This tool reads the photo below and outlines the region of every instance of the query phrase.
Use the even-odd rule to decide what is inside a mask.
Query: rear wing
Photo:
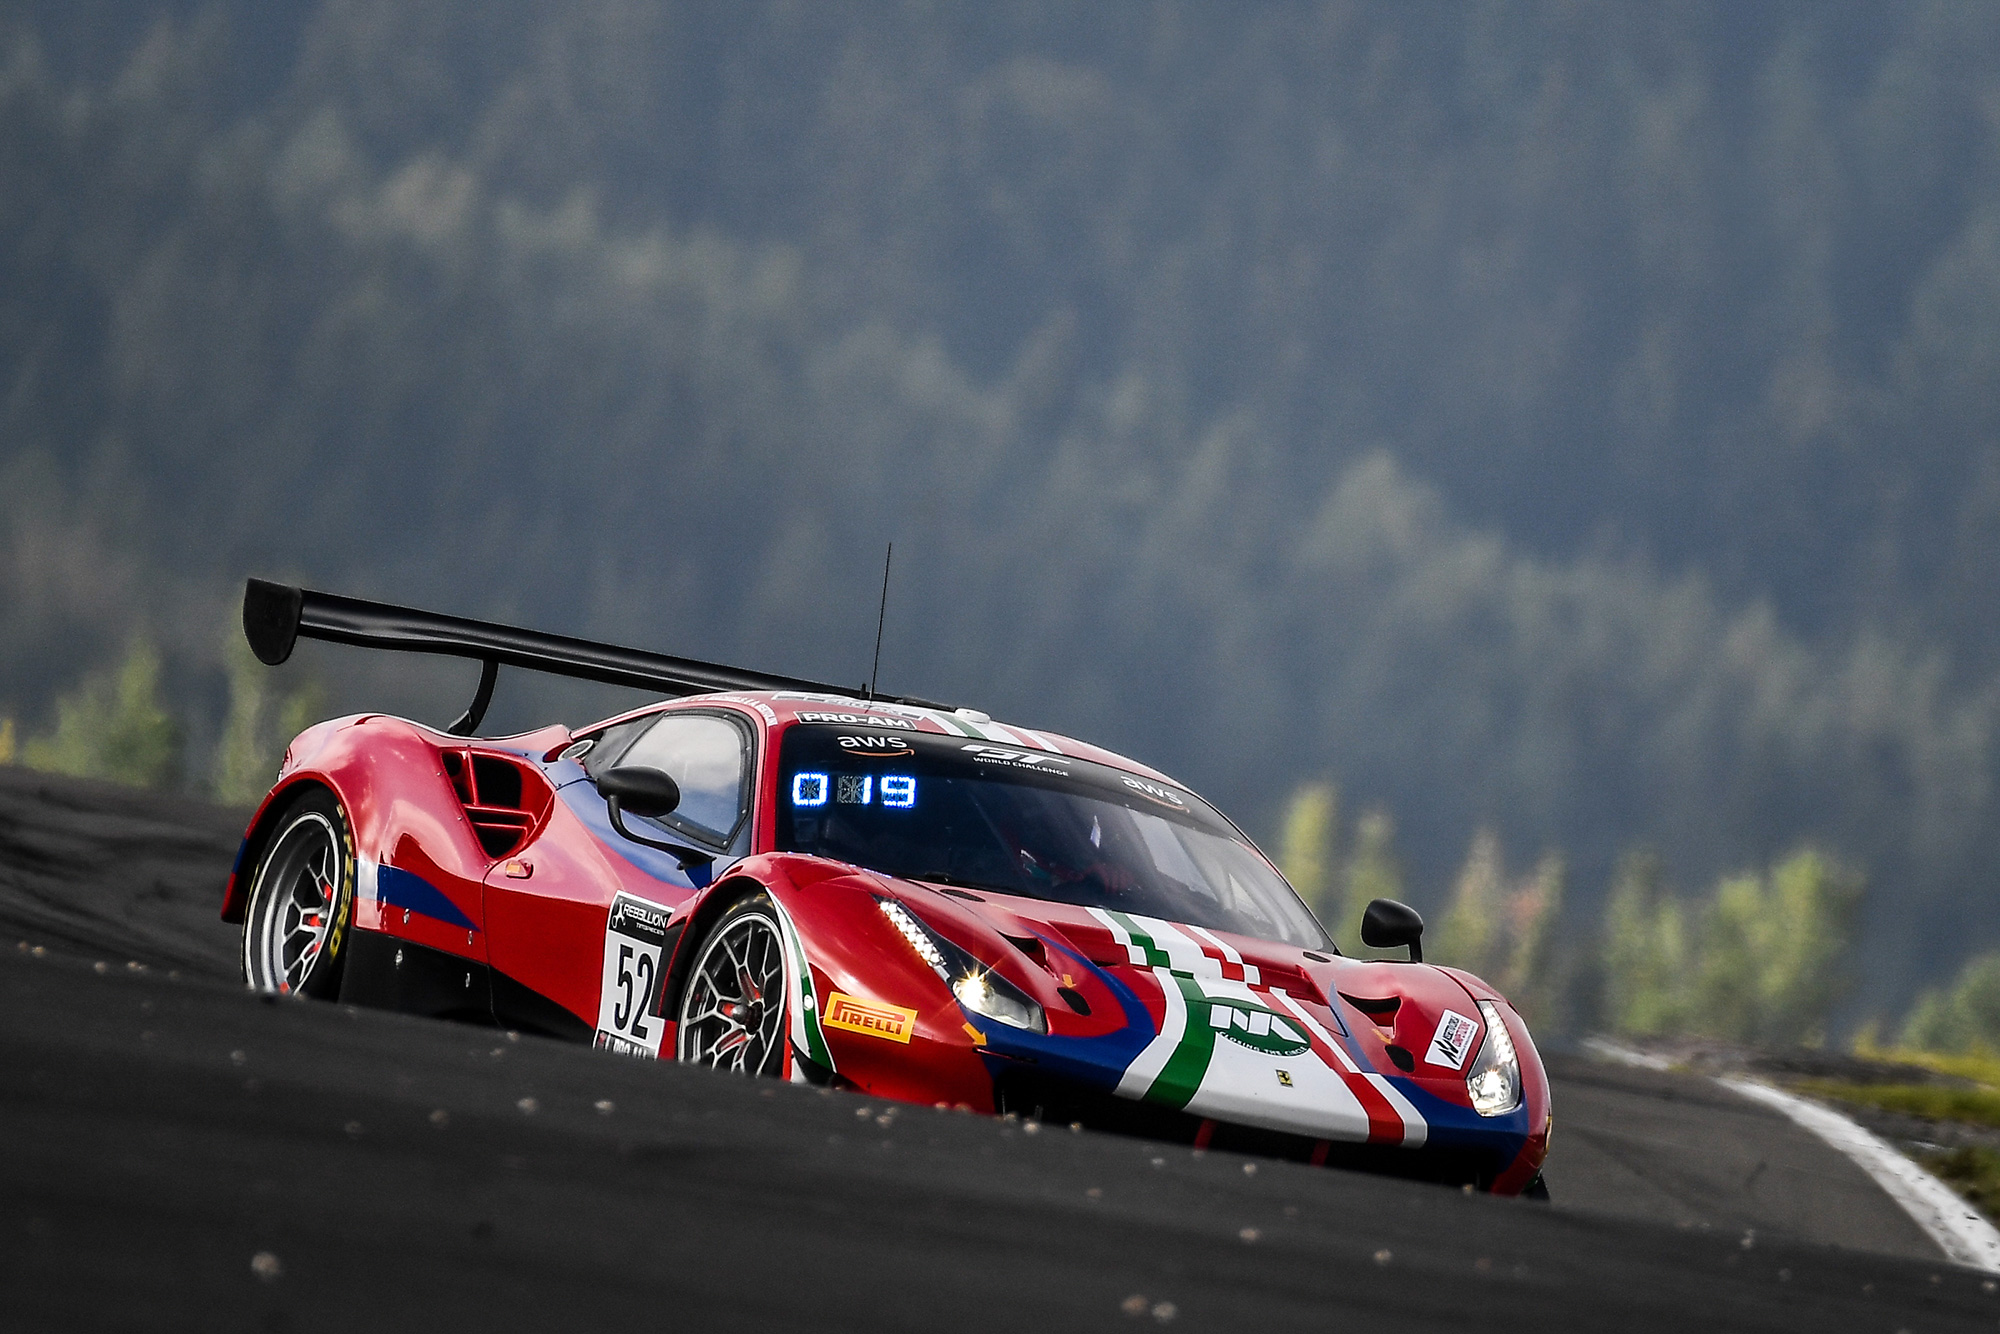
[[[299,637],[365,647],[444,655],[482,662],[479,686],[467,711],[447,729],[454,735],[472,735],[490,703],[500,665],[677,696],[717,691],[793,691],[863,697],[868,693],[826,684],[321,592],[251,578],[246,583],[242,620],[247,640],[259,660],[274,667],[287,661]],[[949,708],[912,697],[875,695],[880,699],[932,708]]]

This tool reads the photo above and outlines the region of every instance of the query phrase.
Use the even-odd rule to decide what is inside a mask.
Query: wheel
[[[1548,1187],[1542,1174],[1538,1173],[1522,1192],[1522,1198],[1536,1201],[1547,1202],[1551,1199]]]
[[[253,988],[266,993],[329,998],[337,993],[346,942],[350,933],[355,871],[352,831],[336,797],[316,787],[302,795],[286,809],[257,864],[244,920],[241,959],[244,979]]]
[[[701,945],[683,992],[677,1028],[676,1051],[679,1060],[756,1076],[783,1077],[787,1072],[789,990],[786,975],[783,933],[769,895],[759,892],[745,897],[727,910]]]

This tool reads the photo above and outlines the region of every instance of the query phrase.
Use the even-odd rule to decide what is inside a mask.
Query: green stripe
[[[788,917],[780,908],[780,914],[784,919],[788,944],[793,952],[800,982],[800,1000],[806,1038],[807,1056],[814,1062],[830,1070],[837,1068],[825,1041],[819,1022],[817,1001],[813,986],[809,961]]]
[[[1126,930],[1134,944],[1140,947],[1145,955],[1146,967],[1171,967],[1171,958],[1130,915],[1116,910],[1107,910],[1108,914]]]
[[[987,739],[969,727],[964,721],[940,712],[935,712],[930,715],[948,730],[965,737],[978,740]]]
[[[1215,1034],[1210,1022],[1208,1000],[1193,980],[1172,975],[1182,994],[1186,1007],[1186,1022],[1181,1042],[1145,1095],[1146,1100],[1183,1109],[1199,1089],[1212,1058]]]

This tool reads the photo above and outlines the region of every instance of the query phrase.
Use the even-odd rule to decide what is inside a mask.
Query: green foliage
[[[1284,818],[1279,857],[1280,868],[1295,890],[1324,921],[1338,905],[1331,900],[1338,825],[1339,790],[1330,783],[1319,782],[1300,785],[1289,800]]]
[[[1501,848],[1496,834],[1488,828],[1476,832],[1464,866],[1457,877],[1452,899],[1426,954],[1437,962],[1449,964],[1495,981],[1507,944],[1502,920],[1504,892]]]
[[[1851,985],[1852,972],[1842,965],[1851,943],[1863,889],[1862,878],[1811,847],[1793,853],[1772,870],[1764,888],[1762,909],[1750,938],[1761,961],[1756,987],[1757,1011],[1752,1036],[1773,1043],[1823,1042],[1827,1017]]]
[[[1967,1146],[1922,1155],[1919,1160],[1925,1168],[1945,1182],[1989,1217],[2000,1218],[2000,1153],[1988,1148]]]
[[[89,675],[76,690],[58,700],[55,732],[28,740],[22,751],[23,762],[33,768],[78,776],[100,778],[142,787],[171,787],[179,778],[181,731],[165,710],[161,695],[161,660],[155,645],[143,635],[133,638],[123,662],[115,669]]]
[[[1688,941],[1684,913],[1677,899],[1664,888],[1661,860],[1649,850],[1628,854],[1620,864],[1607,905],[1603,954],[1604,974],[1604,1021],[1618,1032],[1644,1036],[1679,1030],[1687,1010]]]
[[[2000,953],[1987,953],[1969,960],[1949,987],[1928,991],[1920,998],[1906,1022],[1901,1039],[1904,1046],[1926,1051],[1990,1055],[2000,1052]]]
[[[17,747],[15,719],[10,716],[0,716],[0,765],[10,765],[15,762]]]
[[[1791,855],[1768,872],[1725,876],[1707,902],[1690,907],[1664,888],[1657,858],[1645,853],[1626,858],[1607,906],[1605,944],[1605,1019],[1612,1028],[1635,1035],[1695,1034],[1779,1045],[1821,1041],[1828,1015],[1843,993],[1849,976],[1839,965],[1848,948],[1862,886],[1860,879],[1809,847]]]
[[[1354,850],[1346,862],[1341,908],[1330,928],[1344,953],[1365,958],[1373,953],[1362,946],[1359,935],[1361,919],[1367,904],[1375,898],[1403,899],[1402,866],[1394,848],[1395,823],[1388,811],[1376,807],[1363,814],[1356,823]]]
[[[280,697],[273,697],[272,670],[257,660],[240,634],[232,630],[225,639],[224,651],[229,683],[229,713],[214,760],[212,782],[216,799],[229,804],[252,804],[261,798],[272,782],[287,742],[314,721],[322,708],[324,692],[314,680]]]
[[[1505,920],[1510,949],[1499,979],[1490,978],[1525,1017],[1547,1029],[1566,1028],[1569,1017],[1564,1006],[1570,979],[1570,958],[1559,936],[1567,868],[1562,853],[1553,850],[1545,853],[1531,876],[1518,886],[1507,902]]]
[[[1560,853],[1546,853],[1532,874],[1510,885],[1507,880],[1499,838],[1491,829],[1482,829],[1476,834],[1427,958],[1477,974],[1495,986],[1535,1023],[1561,1027],[1560,1003],[1566,982],[1567,962],[1558,947],[1556,932],[1560,920],[1565,866]]]
[[[1928,1084],[1860,1084],[1831,1080],[1814,1080],[1798,1083],[1798,1090],[1823,1098],[1925,1118],[2000,1127],[2000,1090],[1989,1088],[1967,1088]]]

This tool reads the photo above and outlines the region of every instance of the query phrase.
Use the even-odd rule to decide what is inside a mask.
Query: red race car
[[[1369,945],[1409,947],[1410,962],[1345,959],[1274,867],[1228,819],[1165,774],[1082,742],[909,697],[885,697],[251,580],[245,597],[245,632],[263,662],[283,663],[298,637],[468,657],[485,664],[473,707],[446,731],[379,714],[335,719],[301,733],[245,836],[221,915],[243,926],[243,973],[252,987],[534,1031],[626,1053],[946,1105],[1472,1185],[1499,1193],[1538,1193],[1549,1128],[1548,1082],[1521,1016],[1478,977],[1420,962],[1421,919],[1404,905],[1378,899],[1363,922]],[[574,732],[560,725],[501,739],[474,738],[502,664],[648,689],[674,698]]]

